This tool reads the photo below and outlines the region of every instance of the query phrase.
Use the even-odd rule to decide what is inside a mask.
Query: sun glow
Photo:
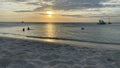
[[[53,11],[48,11],[46,12],[48,15],[52,15],[53,13]]]

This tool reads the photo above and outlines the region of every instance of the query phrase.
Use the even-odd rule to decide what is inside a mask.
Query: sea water
[[[35,22],[31,23],[11,23],[7,22],[9,23],[0,23],[0,36],[10,37],[25,38],[35,38],[47,40],[53,40],[51,39],[58,40],[69,41],[88,42],[99,43],[116,44],[120,45],[120,24],[113,24],[99,25],[95,23],[33,23]],[[27,30],[28,26],[30,29],[31,30]],[[22,31],[23,27],[25,30],[26,31]],[[83,28],[85,29],[82,29]]]

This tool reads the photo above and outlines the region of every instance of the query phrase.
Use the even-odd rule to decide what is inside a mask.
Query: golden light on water
[[[46,31],[46,36],[51,38],[56,36],[55,32],[56,30],[56,29],[54,25],[55,24],[49,23],[51,24],[46,24],[45,29],[46,29],[45,33]],[[51,39],[46,39],[46,41],[53,42],[55,41]]]

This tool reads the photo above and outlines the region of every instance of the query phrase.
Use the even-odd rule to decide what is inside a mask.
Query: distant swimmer
[[[82,27],[81,30],[84,30],[86,28]]]
[[[30,30],[29,26],[27,29],[28,30]]]
[[[23,28],[22,31],[25,31],[25,28]]]

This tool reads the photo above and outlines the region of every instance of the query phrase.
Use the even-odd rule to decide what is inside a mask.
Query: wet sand
[[[66,44],[55,43],[45,42],[36,41],[28,40],[15,39],[9,38],[2,38],[1,36],[0,41],[0,68],[120,68],[120,50],[100,48],[95,48],[87,47],[81,46],[83,47],[77,46]]]

